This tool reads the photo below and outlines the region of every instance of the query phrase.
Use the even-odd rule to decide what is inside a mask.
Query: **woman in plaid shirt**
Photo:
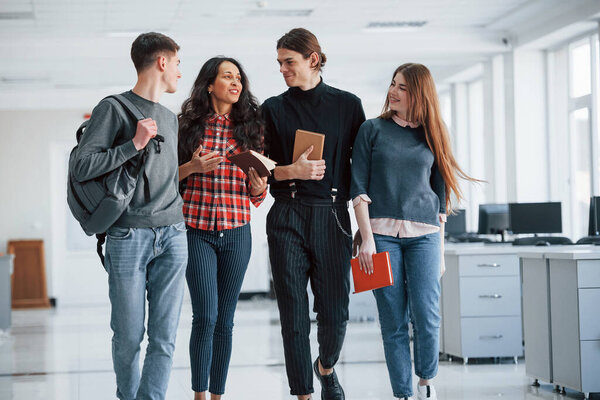
[[[248,80],[240,64],[232,58],[214,57],[204,64],[194,84],[190,97],[183,104],[179,118],[179,176],[184,204],[183,210],[188,230],[189,259],[186,275],[192,301],[193,317],[190,347],[192,386],[196,400],[206,398],[206,390],[210,391],[212,400],[219,399],[224,392],[232,345],[233,318],[243,279],[251,255],[250,201],[258,208],[266,196],[267,181],[251,169],[248,176],[238,167],[229,161],[228,157],[250,149],[263,152],[264,124],[260,116],[257,99],[249,92]]]

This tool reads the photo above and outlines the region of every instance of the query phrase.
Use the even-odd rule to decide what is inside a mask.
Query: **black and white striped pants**
[[[317,314],[318,329],[319,357],[324,368],[332,368],[339,358],[346,330],[350,286],[349,277],[352,239],[344,234],[337,225],[333,211],[334,209],[345,232],[351,232],[350,220],[346,203],[332,205],[332,201],[322,200],[276,199],[267,217],[267,230],[270,260],[281,321],[286,369],[292,396],[313,393],[312,363],[309,340],[310,326],[307,286],[309,280],[314,294],[314,310]]]
[[[190,353],[192,378],[192,389],[196,392],[203,392],[207,390],[214,394],[223,394],[231,355],[233,322],[234,315],[243,280],[251,254],[251,238],[250,223],[237,228],[219,231],[209,231],[189,228],[187,237],[189,253],[188,265],[186,275],[192,303],[193,315],[189,349]]]

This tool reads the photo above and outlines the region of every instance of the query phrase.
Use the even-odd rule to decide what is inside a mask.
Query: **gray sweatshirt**
[[[121,94],[133,103],[146,118],[152,118],[157,124],[158,134],[164,136],[165,142],[160,144],[160,154],[156,142],[152,139],[146,147],[148,151],[144,168],[148,179],[150,201],[146,202],[144,194],[145,185],[142,173],[138,177],[136,189],[132,200],[127,209],[115,224],[116,226],[146,228],[170,225],[183,221],[182,207],[183,203],[178,191],[178,169],[177,150],[178,124],[176,115],[162,105],[145,99],[129,91]],[[88,125],[82,137],[78,148],[74,178],[81,182],[92,179],[113,170],[142,153],[137,151],[132,140],[135,135],[137,123],[122,107],[114,105],[110,101],[103,100],[94,108]]]
[[[423,128],[403,128],[393,121],[378,118],[368,120],[361,125],[353,147],[352,164],[351,199],[366,193],[372,201],[369,207],[369,218],[388,218],[413,221],[439,226],[439,213],[445,213],[445,184],[435,162],[433,154],[427,145]]]

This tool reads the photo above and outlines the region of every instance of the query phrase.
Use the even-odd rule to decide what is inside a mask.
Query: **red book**
[[[358,257],[351,259],[351,266],[354,284],[355,293],[371,290],[393,285],[393,276],[388,252],[386,252],[373,254],[373,274],[368,274],[360,268]]]

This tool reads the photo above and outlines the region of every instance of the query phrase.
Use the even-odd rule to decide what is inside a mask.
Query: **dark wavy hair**
[[[189,98],[183,102],[180,114],[178,115],[179,127],[178,155],[179,165],[189,161],[194,151],[203,140],[204,136],[205,122],[214,112],[208,90],[209,85],[214,84],[221,64],[227,61],[232,63],[240,70],[242,89],[238,102],[232,104],[232,109],[229,115],[234,126],[233,135],[238,145],[245,150],[262,151],[264,144],[264,122],[261,116],[258,101],[250,91],[248,79],[240,63],[235,59],[222,56],[218,56],[210,59],[203,65],[195,81]]]

